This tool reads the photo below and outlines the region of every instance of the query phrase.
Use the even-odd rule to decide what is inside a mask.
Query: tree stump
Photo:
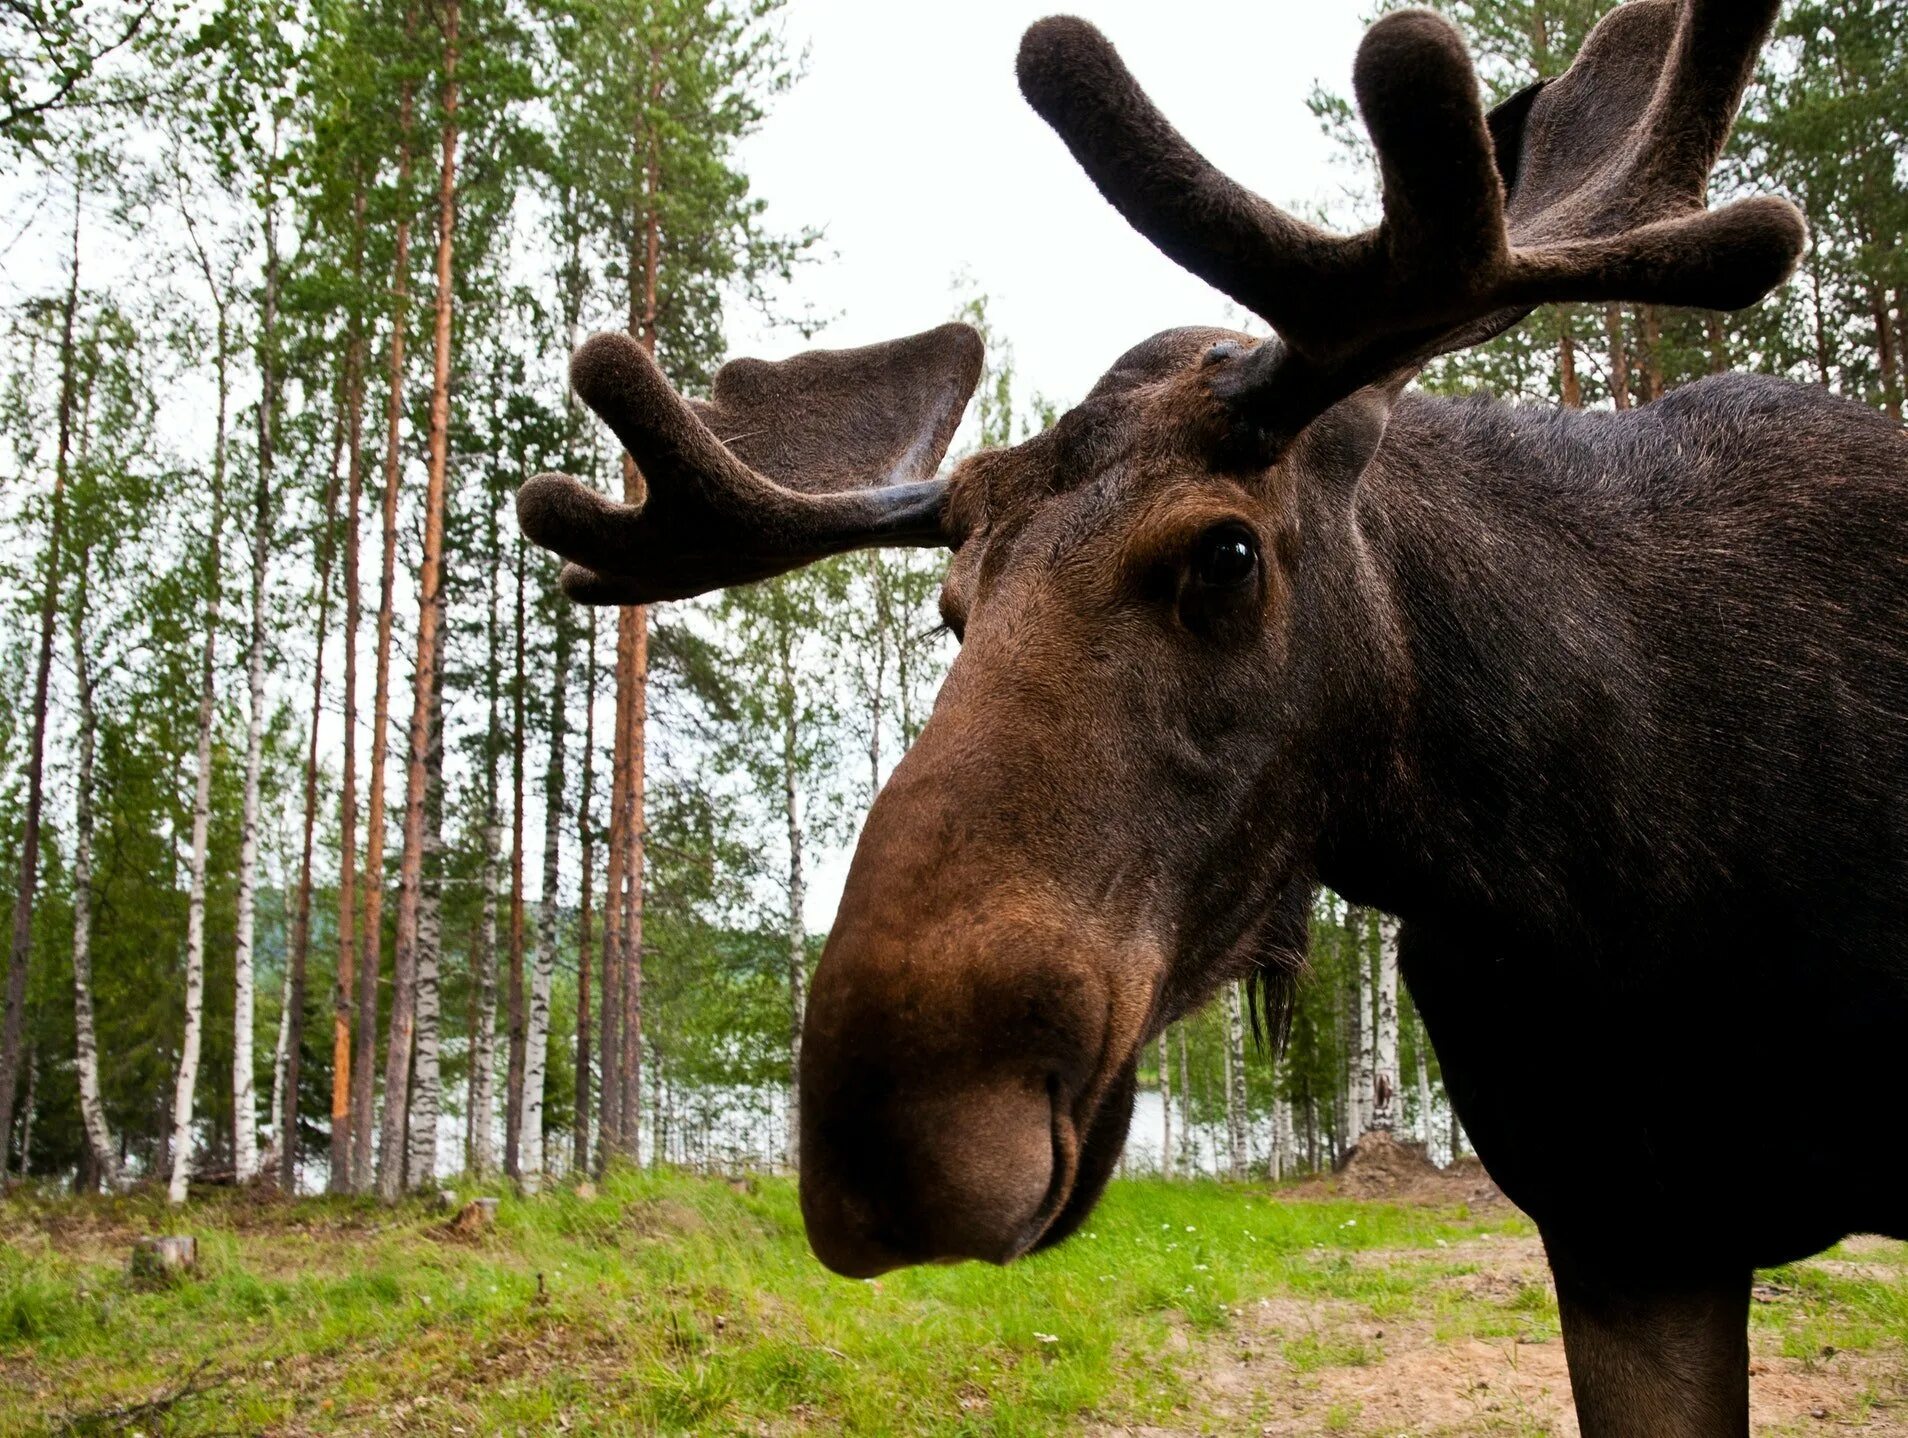
[[[449,1227],[453,1232],[463,1235],[472,1235],[493,1227],[500,1202],[496,1197],[480,1197],[466,1204],[450,1223]]]
[[[197,1264],[197,1244],[194,1236],[158,1236],[142,1238],[136,1241],[131,1255],[130,1272],[135,1279],[154,1282],[171,1282],[192,1271]]]

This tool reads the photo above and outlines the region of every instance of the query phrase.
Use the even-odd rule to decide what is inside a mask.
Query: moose
[[[928,724],[872,806],[811,991],[800,1069],[801,1203],[813,1252],[844,1275],[962,1257],[1002,1263],[1063,1241],[1096,1204],[1126,1136],[1142,1045],[1225,983],[1247,977],[1275,1034],[1304,961],[1309,909],[1318,884],[1401,918],[1400,961],[1463,1121],[1492,1177],[1539,1225],[1554,1275],[1573,1390],[1585,1435],[1745,1435],[1751,1276],[1865,1230],[1908,1238],[1908,1176],[1898,1143],[1863,1139],[1902,1084],[1908,1013],[1908,433],[1871,409],[1783,379],[1716,375],[1625,413],[1596,413],[1434,397],[1405,388],[1426,361],[1500,334],[1541,303],[1625,300],[1733,310],[1753,304],[1786,278],[1806,241],[1798,211],[1767,195],[1708,209],[1705,194],[1778,0],[1629,0],[1602,19],[1569,69],[1486,112],[1462,39],[1445,19],[1406,9],[1372,24],[1355,61],[1355,94],[1382,170],[1383,221],[1351,237],[1307,225],[1217,172],[1157,111],[1101,33],[1070,17],[1034,24],[1018,55],[1020,87],[1120,214],[1170,257],[1269,323],[1274,337],[1184,328],[1140,342],[1045,433],[936,473],[983,365],[978,336],[958,325],[867,348],[726,364],[705,401],[683,399],[627,335],[596,335],[573,357],[573,385],[627,447],[647,489],[627,506],[560,475],[533,478],[518,497],[524,533],[566,559],[562,587],[585,604],[647,604],[749,582],[864,545],[941,546],[952,552],[939,606],[961,646]]]

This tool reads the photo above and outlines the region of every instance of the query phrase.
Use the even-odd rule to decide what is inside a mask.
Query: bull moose
[[[1810,1255],[1855,1230],[1908,1237],[1908,1180],[1898,1143],[1863,1141],[1908,1074],[1908,434],[1872,410],[1781,379],[1719,375],[1622,414],[1561,411],[1406,391],[1425,361],[1499,334],[1541,302],[1629,300],[1725,309],[1752,305],[1788,275],[1806,239],[1797,210],[1772,196],[1707,209],[1704,194],[1778,0],[1631,0],[1604,17],[1568,71],[1486,112],[1458,32],[1422,10],[1385,15],[1360,45],[1354,89],[1383,171],[1383,222],[1347,238],[1303,224],[1213,169],[1156,111],[1104,37],[1075,18],[1035,24],[1019,51],[1020,86],[1117,210],[1170,257],[1267,321],[1275,338],[1184,328],[1139,343],[1044,434],[936,472],[983,364],[977,335],[958,325],[868,348],[725,365],[705,402],[682,399],[628,336],[596,335],[574,357],[573,385],[625,444],[648,488],[635,506],[546,474],[520,491],[523,531],[567,559],[563,587],[586,604],[657,602],[751,581],[864,545],[951,549],[940,609],[962,645],[928,724],[872,807],[812,989],[799,1073],[803,1213],[816,1255],[850,1276],[941,1258],[1004,1261],[1061,1242],[1095,1205],[1126,1136],[1141,1046],[1225,982],[1249,976],[1275,1033],[1303,955],[1316,885],[1400,916],[1400,960],[1461,1116],[1493,1178],[1539,1224],[1554,1272],[1575,1399],[1586,1435],[1743,1435],[1749,1428],[1746,1319],[1753,1269]]]

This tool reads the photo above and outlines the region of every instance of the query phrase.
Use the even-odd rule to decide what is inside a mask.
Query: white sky
[[[742,152],[742,163],[774,226],[825,228],[824,258],[799,276],[787,307],[840,316],[815,341],[829,346],[861,344],[917,331],[951,317],[956,282],[989,298],[991,324],[1012,346],[1021,390],[1070,404],[1127,348],[1158,330],[1178,325],[1240,323],[1226,299],[1161,256],[1103,201],[1061,143],[1018,93],[1013,64],[1022,30],[1055,7],[1039,0],[983,0],[958,6],[884,0],[792,0],[784,26],[792,50],[807,49],[808,72]],[[1312,205],[1335,199],[1342,178],[1305,100],[1316,82],[1346,93],[1367,0],[1177,0],[1076,0],[1073,9],[1103,29],[1167,117],[1222,169],[1279,204]],[[820,932],[831,924],[852,851],[847,847],[817,855],[809,897],[810,925]],[[738,312],[729,326],[734,352],[779,358],[804,346],[799,335]]]
[[[809,267],[792,298],[840,319],[824,332],[824,344],[856,344],[912,332],[948,318],[957,275],[990,297],[995,327],[1011,340],[1023,383],[1059,400],[1076,400],[1123,349],[1164,327],[1228,321],[1227,301],[1159,255],[1106,205],[1057,138],[1021,99],[1012,69],[1021,31],[1055,6],[1035,0],[985,0],[954,6],[875,0],[793,0],[784,27],[792,49],[807,48],[809,71],[743,151],[743,164],[775,225],[825,227],[831,261]],[[1280,203],[1313,204],[1335,191],[1329,146],[1303,101],[1317,80],[1345,92],[1367,0],[1141,3],[1136,0],[1078,0],[1076,11],[1105,30],[1165,113],[1220,167]],[[742,315],[731,331],[738,350],[776,356],[801,346],[794,333],[768,334]]]

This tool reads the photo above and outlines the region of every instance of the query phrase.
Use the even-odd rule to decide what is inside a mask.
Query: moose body
[[[874,802],[810,993],[798,1071],[802,1206],[814,1252],[843,1274],[960,1257],[1003,1262],[1064,1240],[1090,1212],[1119,1159],[1145,1045],[1229,980],[1254,979],[1277,1035],[1321,883],[1401,917],[1401,963],[1460,1115],[1494,1179],[1539,1222],[1555,1274],[1575,1397],[1585,1435],[1746,1435],[1750,1274],[1864,1229],[1908,1237],[1908,1174],[1893,1144],[1863,1141],[1898,1089],[1908,994],[1908,437],[1880,415],[1784,380],[1716,376],[1621,415],[1565,412],[1405,393],[1424,362],[1502,332],[1540,302],[1625,300],[1740,308],[1782,281],[1806,241],[1798,212],[1773,196],[1708,209],[1704,193],[1778,0],[1628,0],[1600,23],[1569,70],[1485,113],[1459,36],[1430,13],[1394,11],[1367,32],[1353,80],[1384,174],[1384,222],[1349,238],[1310,228],[1215,171],[1155,110],[1105,39],[1079,20],[1043,20],[1022,41],[1021,87],[1116,208],[1165,252],[1273,324],[1274,338],[1179,329],[1137,345],[1047,431],[932,478],[982,370],[978,335],[958,325],[867,348],[724,366],[704,403],[682,399],[628,336],[596,335],[573,359],[574,386],[614,429],[646,480],[646,499],[623,506],[564,476],[538,476],[518,496],[524,532],[566,557],[565,590],[586,603],[647,603],[750,582],[866,544],[945,545],[951,552],[940,609],[962,646],[926,726]]]
[[[1559,1241],[1630,1268],[1748,1268],[1790,1262],[1857,1230],[1908,1236],[1908,1174],[1891,1146],[1866,1142],[1873,1120],[1859,1097],[1897,1087],[1908,1020],[1908,434],[1872,410],[1781,380],[1732,375],[1699,382],[1631,412],[1595,414],[1429,399],[1403,400],[1360,487],[1351,532],[1326,531],[1300,573],[1321,575],[1307,651],[1320,655],[1347,706],[1313,742],[1322,756],[1317,873],[1336,889],[1401,916],[1400,965],[1436,1046],[1454,1104],[1494,1178]]]

